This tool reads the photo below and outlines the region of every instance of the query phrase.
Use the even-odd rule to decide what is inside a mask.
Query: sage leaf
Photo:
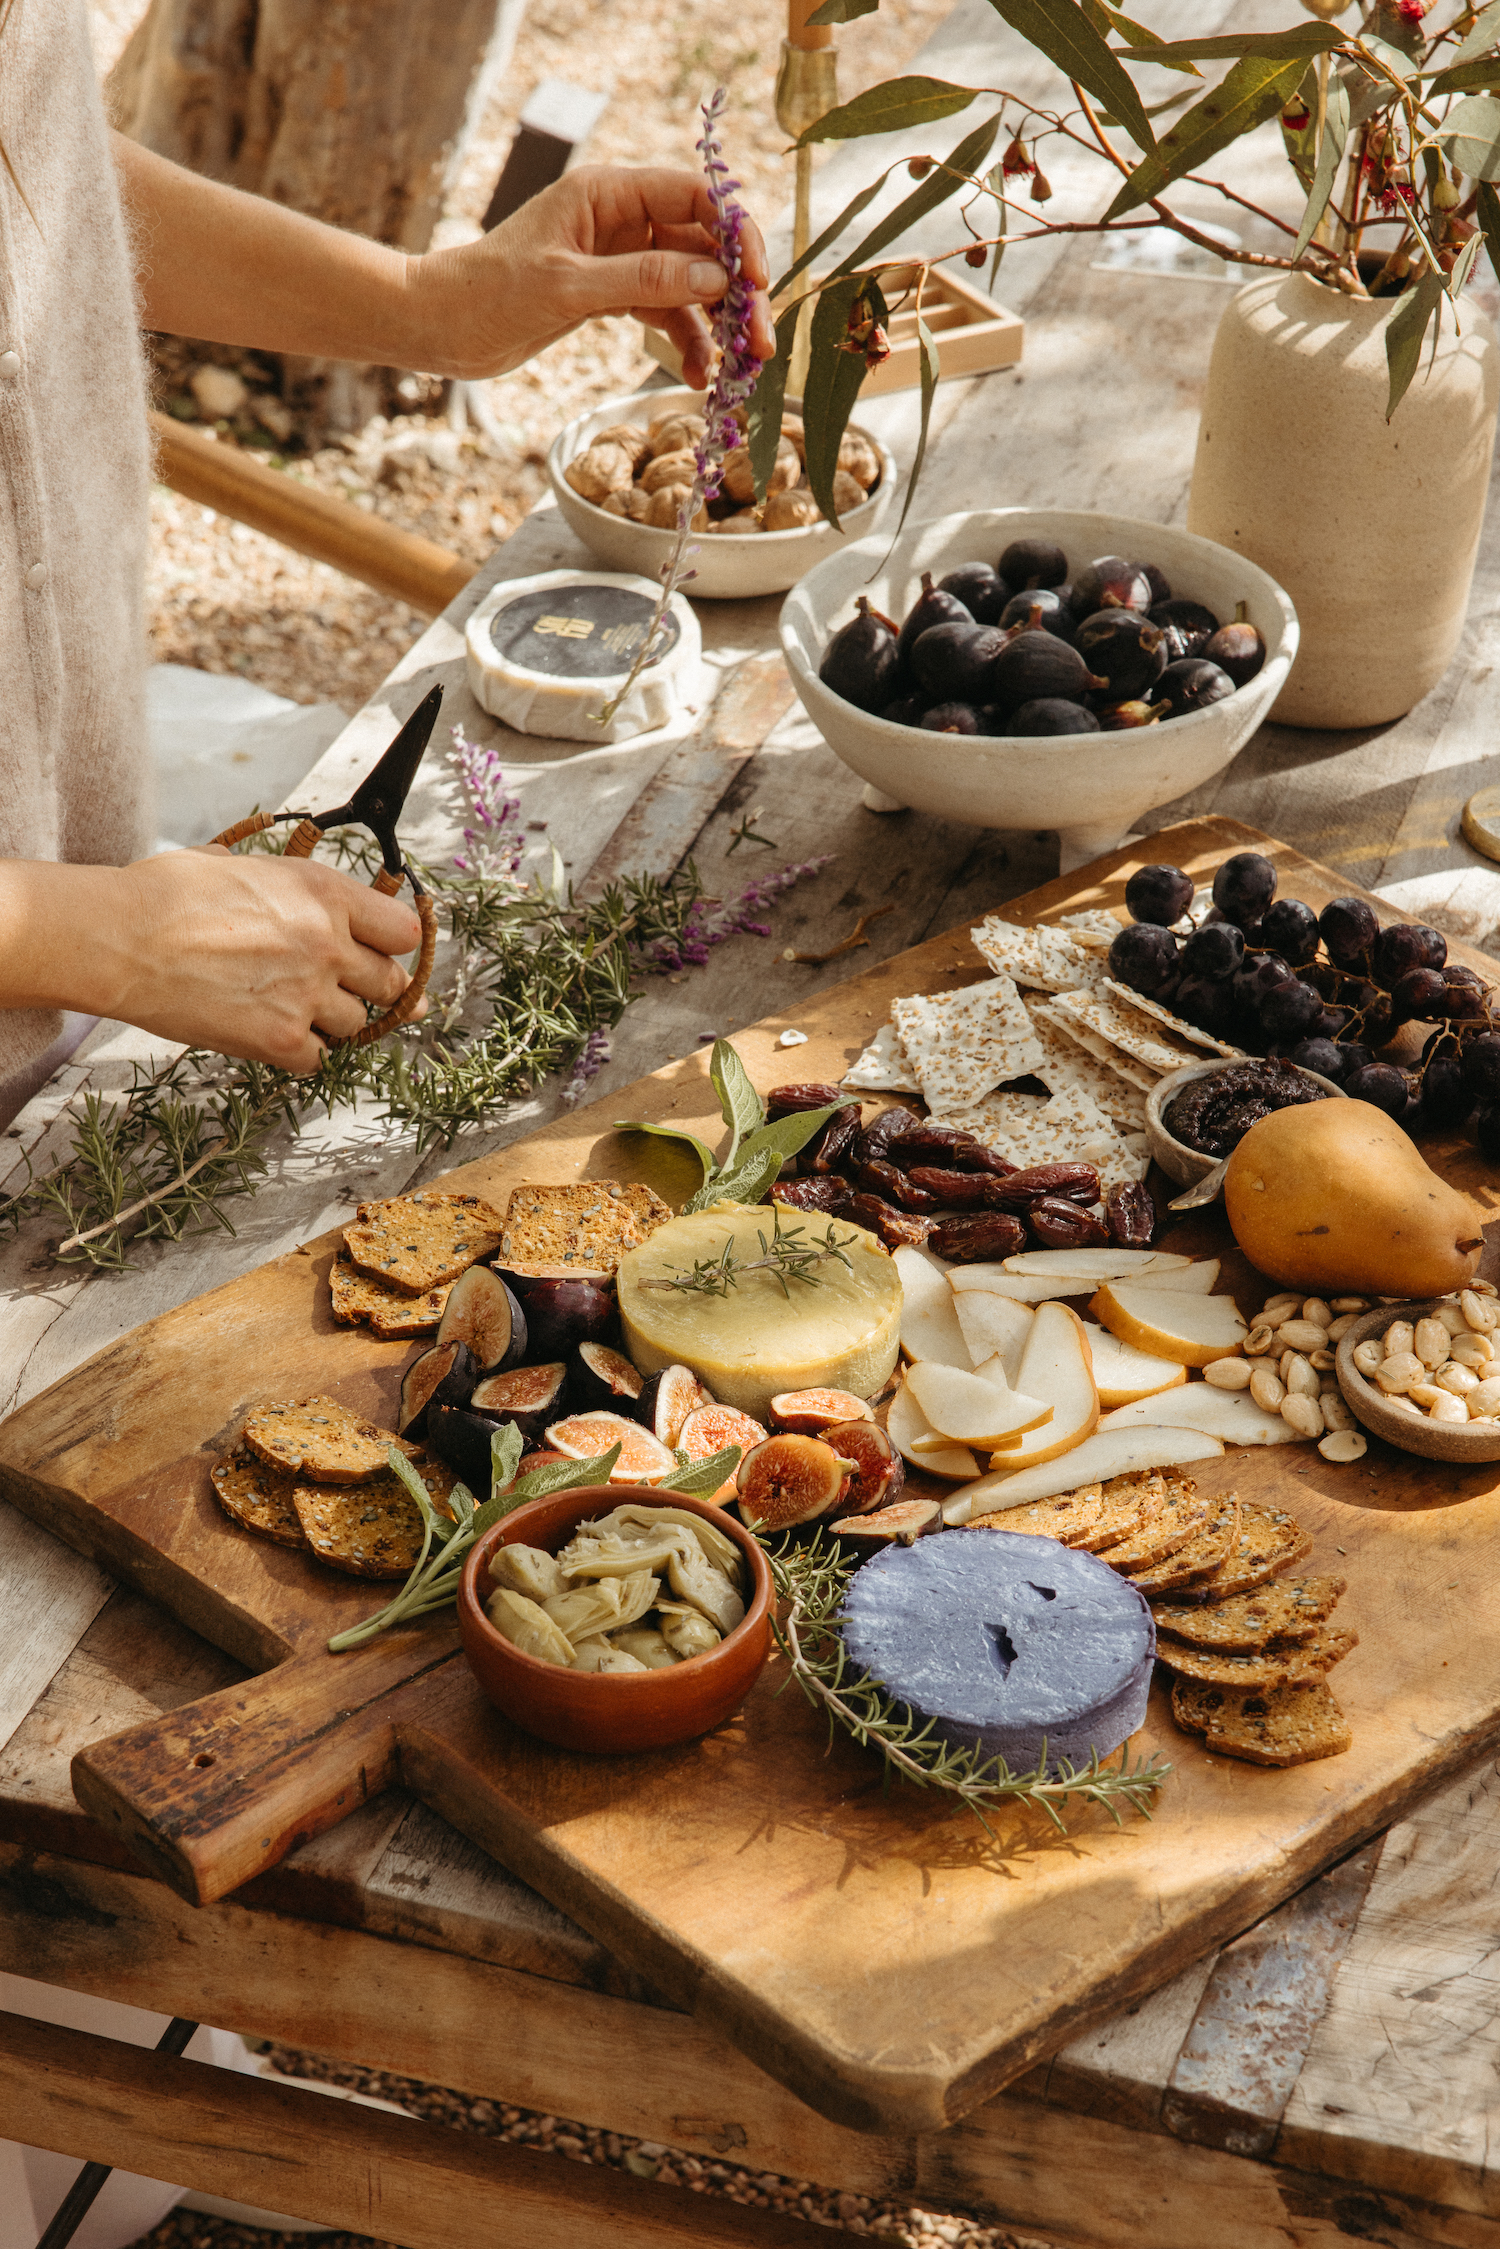
[[[817,26],[831,26],[850,21],[878,11],[879,0],[823,0],[823,4],[806,19],[809,24]]]
[[[1304,56],[1278,62],[1252,57],[1236,62],[1222,82],[1188,111],[1163,138],[1157,150],[1136,167],[1105,214],[1106,222],[1160,195],[1167,186],[1274,115],[1300,86],[1306,67]]]
[[[736,1445],[731,1445],[697,1462],[687,1462],[661,1481],[655,1488],[661,1491],[676,1491],[707,1497],[716,1492],[738,1467],[744,1449]]]
[[[1416,374],[1429,321],[1440,317],[1440,302],[1444,293],[1442,277],[1426,269],[1417,285],[1405,292],[1386,328],[1386,351],[1389,380],[1389,391],[1386,418],[1389,422]]]
[[[941,205],[981,169],[997,137],[1001,122],[1000,110],[977,127],[958,144],[946,158],[936,159],[934,171],[887,214],[835,269],[830,279],[840,278],[875,258],[919,221]]]
[[[774,1148],[761,1151],[744,1165],[731,1172],[724,1172],[705,1185],[684,1208],[684,1214],[708,1209],[721,1202],[752,1204],[757,1203],[779,1174],[784,1158]]]
[[[875,283],[867,276],[845,274],[826,285],[818,299],[812,322],[808,373],[804,400],[805,462],[809,484],[824,516],[832,523],[839,522],[833,487],[839,448],[866,371],[863,353],[845,351],[850,312],[861,296],[869,299],[876,318],[885,321],[884,299]]]
[[[801,134],[797,147],[832,140],[847,140],[926,125],[971,107],[979,90],[921,76],[883,81],[845,104],[830,110]]]
[[[710,1060],[710,1081],[719,1099],[721,1110],[731,1135],[730,1144],[722,1160],[722,1168],[727,1171],[734,1167],[741,1137],[763,1125],[765,1118],[764,1106],[736,1050],[730,1041],[721,1038],[714,1042]]]
[[[924,460],[928,437],[931,409],[940,370],[938,348],[924,320],[918,314],[916,324],[919,351],[920,407],[919,437],[909,472],[907,490],[896,534],[899,538],[916,492]],[[994,264],[997,268],[1002,244],[997,246]]]
[[[1446,68],[1438,74],[1445,78],[1454,70],[1464,67],[1490,51],[1500,39],[1500,0],[1489,0],[1489,4],[1480,10],[1468,34],[1448,58]]]
[[[1446,145],[1451,162],[1464,175],[1477,181],[1491,181],[1500,175],[1500,101],[1493,96],[1475,95],[1459,101],[1435,136]]]
[[[1347,89],[1335,75],[1328,84],[1324,127],[1311,188],[1292,255],[1295,261],[1303,255],[1326,211],[1347,142],[1349,127],[1349,101]]]
[[[1080,84],[1118,118],[1142,150],[1155,151],[1156,139],[1136,88],[1119,59],[1076,0],[990,0],[997,13],[1072,80]]]
[[[514,1421],[505,1421],[493,1432],[491,1443],[491,1492],[504,1492],[512,1486],[525,1448],[521,1433]]]
[[[1241,59],[1252,57],[1273,60],[1312,58],[1348,43],[1349,34],[1327,25],[1310,24],[1264,34],[1221,35],[1158,43],[1152,41],[1122,50],[1129,59],[1160,64],[1172,59],[1180,63],[1200,59]]]
[[[618,1443],[603,1454],[584,1460],[550,1463],[513,1483],[509,1489],[497,1493],[475,1513],[473,1531],[476,1539],[494,1524],[531,1501],[574,1487],[607,1483],[623,1449]]]
[[[775,1149],[783,1161],[798,1153],[823,1125],[847,1104],[840,1103],[810,1111],[801,1111],[762,1126],[746,1136],[740,1147],[736,1168],[742,1167],[765,1150]]]
[[[417,1505],[427,1532],[421,1559],[425,1559],[428,1544],[436,1531],[445,1542],[456,1526],[436,1513],[428,1490],[406,1456],[393,1445],[387,1449],[387,1463]]]
[[[692,1133],[682,1128],[664,1125],[642,1120],[614,1120],[613,1130],[639,1132],[685,1143],[693,1149],[701,1165],[704,1181],[711,1177],[716,1167],[716,1160],[711,1150]]]

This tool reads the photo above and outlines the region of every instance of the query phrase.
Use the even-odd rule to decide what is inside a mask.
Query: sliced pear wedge
[[[1229,1393],[1202,1382],[1194,1382],[1128,1403],[1107,1414],[1100,1422],[1100,1431],[1148,1427],[1166,1427],[1198,1430],[1234,1445],[1274,1445],[1297,1440],[1298,1434],[1279,1414],[1262,1410],[1245,1392]]]
[[[1211,1294],[1218,1282],[1221,1268],[1219,1259],[1209,1259],[1192,1263],[1179,1271],[1173,1270],[1159,1273],[1154,1271],[1128,1276],[1132,1286],[1162,1288],[1180,1293]]]
[[[915,1363],[908,1372],[907,1385],[926,1419],[941,1434],[956,1441],[989,1449],[1005,1446],[1052,1419],[1051,1401],[981,1380],[977,1374],[929,1361]]]
[[[1051,1459],[1079,1445],[1095,1428],[1100,1410],[1093,1376],[1089,1332],[1072,1308],[1054,1302],[1038,1306],[1018,1373],[1018,1387],[1028,1395],[1047,1401],[1053,1407],[1051,1420],[1025,1434],[1006,1456],[1017,1469]]]
[[[939,1363],[972,1372],[974,1362],[957,1318],[954,1299],[947,1277],[919,1250],[902,1246],[893,1253],[903,1293],[899,1343],[908,1360]]]
[[[1088,1308],[1103,1327],[1138,1350],[1190,1366],[1206,1366],[1216,1358],[1238,1353],[1248,1330],[1232,1299],[1120,1282],[1104,1283]]]
[[[968,1291],[952,1296],[958,1323],[976,1369],[985,1361],[998,1357],[1002,1363],[1006,1383],[1013,1388],[1017,1384],[1020,1362],[1030,1335],[1034,1315],[1033,1308],[989,1291]]]
[[[1094,1376],[1101,1409],[1111,1410],[1187,1382],[1187,1365],[1149,1354],[1121,1341],[1106,1329],[1087,1324]]]
[[[966,1524],[974,1514],[985,1514],[1051,1497],[1123,1474],[1222,1457],[1224,1444],[1211,1435],[1191,1430],[1142,1428],[1098,1431],[1070,1451],[1046,1463],[988,1474],[954,1495],[943,1507],[944,1523],[950,1527]]]
[[[907,1384],[903,1382],[892,1398],[887,1417],[887,1433],[901,1455],[909,1464],[941,1479],[962,1483],[979,1475],[979,1464],[973,1452],[962,1446],[941,1440],[921,1411]]]
[[[1117,1278],[1134,1280],[1148,1273],[1182,1271],[1192,1262],[1184,1255],[1141,1249],[1105,1247],[1091,1250],[1049,1250],[1018,1253],[1002,1261],[1002,1269],[1007,1273],[1043,1278],[1073,1276],[1098,1283]]]

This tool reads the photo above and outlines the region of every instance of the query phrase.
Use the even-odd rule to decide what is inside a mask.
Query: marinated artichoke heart
[[[658,1593],[657,1579],[651,1570],[643,1568],[625,1577],[614,1576],[574,1585],[543,1602],[546,1613],[576,1646],[579,1640],[609,1634],[638,1622],[651,1609]]]
[[[607,1637],[593,1637],[576,1644],[573,1668],[579,1672],[598,1674],[641,1674],[649,1668],[623,1647],[615,1647]]]
[[[631,1656],[647,1670],[670,1668],[680,1660],[659,1630],[641,1627],[627,1630],[614,1636],[614,1646]]]
[[[541,1603],[565,1590],[566,1584],[555,1557],[541,1549],[517,1544],[498,1547],[490,1559],[489,1574],[493,1583]]]
[[[639,1502],[622,1502],[607,1516],[579,1528],[590,1535],[613,1534],[625,1540],[651,1536],[661,1523],[679,1525],[695,1535],[708,1560],[726,1573],[737,1587],[742,1584],[742,1560],[736,1544],[707,1520],[687,1511],[667,1505],[657,1506]]]
[[[608,1515],[582,1525],[557,1556],[523,1544],[498,1547],[489,1562],[493,1592],[486,1610],[498,1631],[526,1654],[594,1674],[625,1674],[665,1668],[712,1651],[745,1615],[743,1559],[734,1542],[712,1524],[683,1508],[624,1501]]]
[[[723,1574],[703,1557],[701,1548],[685,1541],[668,1562],[668,1578],[672,1591],[698,1611],[723,1634],[727,1634],[745,1615],[745,1604]]]
[[[487,1613],[498,1631],[523,1653],[544,1662],[570,1668],[574,1660],[573,1644],[536,1601],[502,1587],[493,1594],[487,1606]]]
[[[683,1659],[707,1652],[719,1643],[722,1634],[698,1610],[685,1603],[658,1600],[655,1609],[659,1629],[668,1646]]]

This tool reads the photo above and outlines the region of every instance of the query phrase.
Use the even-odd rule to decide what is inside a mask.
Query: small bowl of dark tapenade
[[[1228,1157],[1248,1129],[1271,1111],[1331,1097],[1344,1097],[1342,1089],[1326,1077],[1281,1059],[1209,1059],[1164,1075],[1146,1099],[1146,1129],[1154,1159],[1180,1186],[1194,1185]]]

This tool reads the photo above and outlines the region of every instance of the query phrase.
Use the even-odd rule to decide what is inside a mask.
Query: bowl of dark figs
[[[1004,509],[959,514],[910,527],[892,543],[866,537],[823,560],[789,592],[781,612],[781,641],[798,697],[832,749],[866,784],[864,803],[876,812],[916,808],[968,826],[1060,831],[1064,869],[1113,846],[1147,810],[1176,798],[1226,766],[1270,710],[1297,654],[1298,620],[1288,595],[1268,574],[1232,550],[1174,527],[1099,512]]]

